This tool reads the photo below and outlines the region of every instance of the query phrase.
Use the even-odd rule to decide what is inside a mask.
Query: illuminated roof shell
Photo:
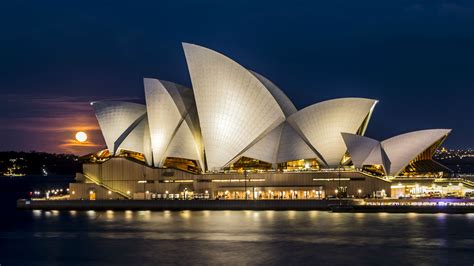
[[[196,115],[195,108],[194,97],[191,90],[175,83],[155,79],[145,78],[144,83],[148,117],[150,128],[151,144],[152,148],[154,165],[158,167],[162,167],[167,157],[179,157],[198,161],[202,168],[202,153],[198,120],[192,117]],[[186,143],[190,147],[181,145],[177,146],[177,143]],[[179,148],[183,150],[176,150]]]
[[[419,155],[436,143],[440,144],[452,130],[448,129],[430,129],[411,132],[399,135],[380,142],[369,138],[352,134],[342,133],[342,135],[353,163],[356,167],[361,168],[365,165],[383,165],[386,175],[394,176],[398,175],[405,167]]]
[[[115,155],[120,144],[131,131],[146,115],[146,109],[145,105],[135,103],[119,101],[98,101],[91,103],[98,121],[100,127],[108,149],[111,154]]]
[[[341,133],[342,136],[353,163],[355,167],[360,168],[364,165],[364,162],[374,149],[378,146],[380,146],[380,142],[376,140],[367,137],[354,134],[345,133]]]
[[[216,170],[228,164],[237,156],[246,150],[285,120],[285,116],[276,100],[258,78],[246,69],[228,57],[206,48],[195,45],[184,43],[183,46],[191,78],[200,123],[207,162],[208,170]]]
[[[340,98],[321,102],[307,107],[290,116],[287,120],[299,134],[309,143],[319,156],[320,161],[330,167],[338,167],[347,149],[340,133],[357,133],[361,128],[365,128],[372,111],[377,102],[376,100],[360,98]]]
[[[131,131],[124,139],[117,149],[118,152],[123,149],[124,150],[141,153],[145,156],[145,161],[148,165],[152,165],[152,159],[151,140],[149,130],[148,121],[147,117],[143,117],[141,120]]]
[[[382,146],[391,162],[390,170],[388,171],[389,175],[394,176],[398,175],[412,160],[435,143],[447,137],[447,135],[452,131],[449,129],[431,129],[427,130],[423,130],[406,133],[388,139],[381,142]]]

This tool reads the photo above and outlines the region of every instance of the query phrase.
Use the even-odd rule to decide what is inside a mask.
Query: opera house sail
[[[257,77],[234,61],[212,50],[192,44],[183,44],[193,87],[206,155],[208,169],[213,170],[221,168],[229,164],[238,155],[243,152],[285,120],[285,115],[273,96]]]
[[[249,193],[240,182],[252,182],[254,197],[274,197],[274,193],[278,193],[279,197],[320,197],[340,190],[350,194],[363,189],[371,193],[377,191],[389,191],[394,178],[406,176],[440,176],[451,171],[432,160],[432,156],[451,131],[447,129],[422,130],[404,134],[380,141],[364,136],[378,100],[362,98],[342,98],[323,101],[298,110],[284,91],[266,77],[241,65],[229,57],[207,48],[192,44],[182,43],[192,87],[188,87],[156,78],[144,78],[144,103],[117,101],[99,101],[91,103],[99,124],[107,149],[90,156],[78,181],[85,181],[72,184],[77,196],[82,195],[92,181],[98,186],[92,190],[99,195],[130,198],[179,192],[208,194],[237,198]],[[242,179],[242,170],[249,171],[253,177]],[[346,182],[344,190],[339,186],[342,179]]]

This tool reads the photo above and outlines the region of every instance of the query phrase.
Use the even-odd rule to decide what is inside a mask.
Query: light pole
[[[338,169],[338,189],[336,191],[336,197],[339,198],[338,192],[339,192],[341,185],[341,164],[339,164]]]
[[[145,170],[146,169],[142,168],[143,184],[143,191],[144,201],[146,198],[146,182],[147,184],[146,177]]]
[[[248,200],[247,187],[247,179],[248,173],[247,175],[247,170],[244,170],[244,185],[245,191],[244,189],[245,196],[245,200]]]

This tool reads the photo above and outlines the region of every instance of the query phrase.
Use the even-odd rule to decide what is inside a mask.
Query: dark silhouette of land
[[[8,151],[4,152],[0,152],[0,174],[7,175],[72,175],[77,172],[81,172],[81,168],[82,162],[78,156],[70,154],[54,154],[42,152],[23,152]]]

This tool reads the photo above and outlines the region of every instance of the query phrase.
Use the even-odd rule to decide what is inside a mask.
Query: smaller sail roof
[[[144,105],[130,102],[116,101],[97,101],[91,103],[98,121],[100,127],[108,149],[111,154],[116,154],[118,148],[120,144],[131,131],[141,120],[146,114],[146,106]]]
[[[381,142],[367,137],[346,133],[341,133],[349,153],[353,162],[354,166],[361,168],[365,165],[383,165],[386,175],[396,176],[412,161],[419,155],[434,145],[440,145],[450,132],[450,129],[430,129],[411,132],[392,137]]]
[[[355,134],[362,128],[364,128],[377,101],[376,100],[360,98],[340,98],[317,103],[307,107],[295,113],[288,118],[288,121],[293,127],[318,154],[323,163],[330,167],[338,167],[347,149],[342,138],[341,133],[345,132]]]
[[[434,144],[443,139],[451,132],[451,129],[430,129],[426,130],[421,130],[407,133],[396,136],[383,141],[381,144],[391,162],[390,175],[397,175],[417,156]]]

